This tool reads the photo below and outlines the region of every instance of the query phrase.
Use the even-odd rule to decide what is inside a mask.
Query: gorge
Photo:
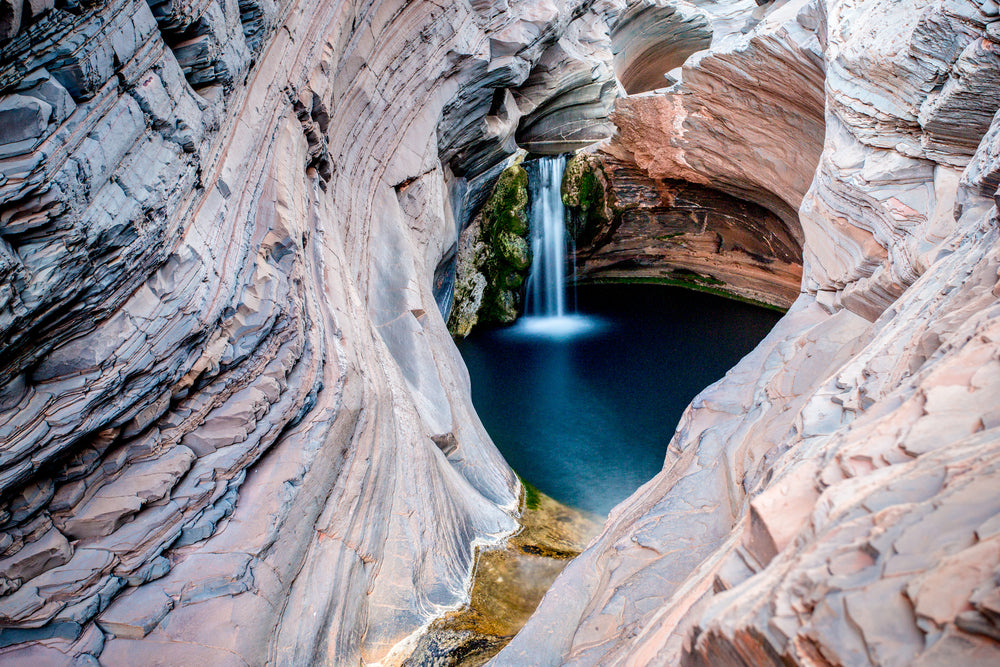
[[[495,665],[887,665],[990,664],[1000,658],[1000,235],[1000,9],[993,0],[469,0],[452,2],[372,0],[0,0],[0,664],[402,665],[441,619],[470,601],[477,555],[526,535],[527,493],[473,409],[469,375],[452,338],[516,319],[530,268],[528,155],[569,155],[561,188],[582,282],[674,282],[788,309],[763,340],[685,409],[656,475],[612,510],[597,534],[556,578],[520,631],[491,660]],[[451,664],[447,651],[423,664]]]

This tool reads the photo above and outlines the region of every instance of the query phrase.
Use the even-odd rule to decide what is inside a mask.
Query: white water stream
[[[575,306],[567,307],[566,280],[567,269],[566,252],[566,213],[561,198],[561,185],[566,163],[566,156],[540,157],[537,162],[537,173],[530,172],[529,186],[531,199],[530,222],[533,260],[526,288],[525,314],[514,328],[520,333],[550,337],[568,337],[591,329],[595,323],[592,319],[575,315]]]

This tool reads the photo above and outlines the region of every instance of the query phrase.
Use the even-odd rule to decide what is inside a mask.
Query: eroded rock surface
[[[615,26],[627,3],[583,0],[436,3],[191,0],[83,2],[0,0],[0,660],[14,664],[390,664],[410,654],[412,633],[466,601],[475,544],[497,543],[515,529],[519,483],[489,441],[470,405],[468,379],[445,326],[459,233],[476,216],[518,141],[538,152],[560,152],[609,135],[605,114],[616,94],[615,66],[644,89],[711,31],[711,49],[690,56],[672,89],[621,98],[615,104],[616,137],[602,147],[621,187],[662,188],[726,218],[735,205],[714,192],[759,206],[789,256],[802,247],[802,291],[783,320],[755,352],[693,402],[673,439],[664,471],[613,512],[603,533],[562,574],[526,627],[496,659],[497,664],[957,664],[998,660],[997,472],[1000,384],[997,189],[1000,178],[997,5],[966,0],[782,0],[752,12],[752,3],[644,1],[634,24]],[[628,42],[667,17],[699,17],[671,27],[696,26],[687,46]],[[634,219],[634,239],[647,238],[663,212],[662,197]]]
[[[788,309],[800,293],[802,251],[796,236],[777,215],[757,204],[737,199],[716,189],[684,181],[651,178],[633,162],[622,160],[602,151],[575,156],[568,166],[563,185],[563,200],[569,211],[571,231],[576,239],[576,276],[578,281],[660,281],[690,285]]]
[[[1000,660],[996,526],[1000,520],[996,474],[1000,393],[1000,242],[997,213],[998,95],[998,16],[994,2],[792,1],[774,4],[745,37],[735,36],[686,61],[681,85],[663,93],[619,100],[615,116],[622,136],[606,150],[634,162],[650,176],[704,183],[760,203],[792,224],[801,221],[804,261],[803,293],[768,337],[728,375],[694,399],[672,439],[663,471],[613,512],[601,536],[560,575],[527,625],[493,664],[884,665],[984,664]]]
[[[16,663],[197,664],[353,664],[391,659],[394,646],[428,621],[465,600],[474,544],[495,542],[514,530],[519,483],[490,442],[470,406],[468,380],[435,301],[458,231],[509,153],[522,115],[534,119],[524,130],[540,141],[564,132],[553,110],[588,100],[605,109],[608,74],[583,81],[574,68],[548,76],[571,50],[587,60],[607,45],[576,46],[605,21],[587,2],[513,2],[502,11],[489,3],[308,2],[293,0],[43,2],[11,0],[0,4],[0,646],[0,661]]]

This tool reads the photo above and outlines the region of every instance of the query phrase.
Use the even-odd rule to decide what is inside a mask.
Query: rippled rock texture
[[[575,274],[578,281],[658,281],[714,291],[787,309],[799,295],[802,274],[800,242],[782,219],[760,205],[737,199],[711,187],[679,180],[652,178],[632,161],[625,161],[603,152],[576,155],[569,163],[563,185],[563,200],[566,205],[575,242]]]
[[[655,179],[682,179],[756,202],[802,232],[804,268],[802,292],[784,318],[754,352],[692,402],[671,441],[664,470],[612,513],[603,533],[558,578],[536,613],[494,664],[877,665],[989,664],[1000,660],[1000,530],[1000,420],[1000,234],[996,207],[1000,146],[1000,26],[996,4],[957,0],[791,1],[767,7],[764,16],[688,60],[677,88],[618,101],[614,117],[621,135],[604,149]]]
[[[0,5],[0,646],[0,661],[22,664],[94,664],[353,664],[391,659],[393,647],[431,619],[466,599],[474,544],[495,542],[515,529],[519,483],[491,444],[470,406],[468,380],[435,301],[448,291],[448,266],[463,218],[485,197],[518,132],[540,142],[604,136],[594,122],[567,127],[558,116],[567,105],[591,104],[606,110],[611,68],[603,65],[609,42],[589,39],[605,23],[589,2],[513,2],[504,10],[489,3],[310,2],[291,0],[116,0],[107,3],[4,0]]]
[[[737,207],[782,235],[785,255],[803,254],[801,292],[784,319],[754,353],[694,401],[672,441],[664,471],[611,514],[604,531],[561,575],[528,625],[496,659],[497,664],[961,664],[997,662],[1000,404],[1000,243],[994,197],[1000,180],[998,6],[969,0],[787,0],[753,11],[753,3],[545,1],[416,2],[268,0],[0,1],[0,660],[15,664],[343,664],[399,662],[417,645],[403,640],[467,599],[475,544],[497,543],[515,529],[519,483],[490,443],[470,405],[468,379],[443,322],[454,290],[455,245],[519,143],[536,152],[560,152],[608,136],[616,73],[646,91],[615,102],[616,137],[601,147],[615,188],[658,189],[631,238],[647,238],[664,217],[664,187],[676,201],[708,206],[724,227]],[[665,69],[707,43],[712,47],[688,57],[676,87],[650,93]],[[649,41],[658,26],[686,45]],[[694,228],[674,211],[664,224]]]

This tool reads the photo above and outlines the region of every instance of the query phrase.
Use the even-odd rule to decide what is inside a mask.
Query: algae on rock
[[[616,221],[617,217],[613,204],[613,197],[599,159],[589,153],[578,153],[567,161],[561,188],[562,201],[568,212],[568,230],[578,247],[600,246],[608,240],[617,226]]]
[[[477,548],[475,565],[468,603],[434,621],[418,639],[410,656],[402,663],[403,667],[478,667],[486,663],[511,641],[537,607],[553,580],[601,529],[603,518],[558,502],[522,479],[523,491],[521,506],[520,530],[498,548]]]
[[[509,324],[517,318],[521,299],[521,288],[527,276],[532,258],[528,238],[529,228],[527,216],[528,197],[528,174],[518,162],[502,171],[489,198],[481,211],[462,233],[459,242],[453,305],[447,326],[454,337],[465,337],[476,324]]]

